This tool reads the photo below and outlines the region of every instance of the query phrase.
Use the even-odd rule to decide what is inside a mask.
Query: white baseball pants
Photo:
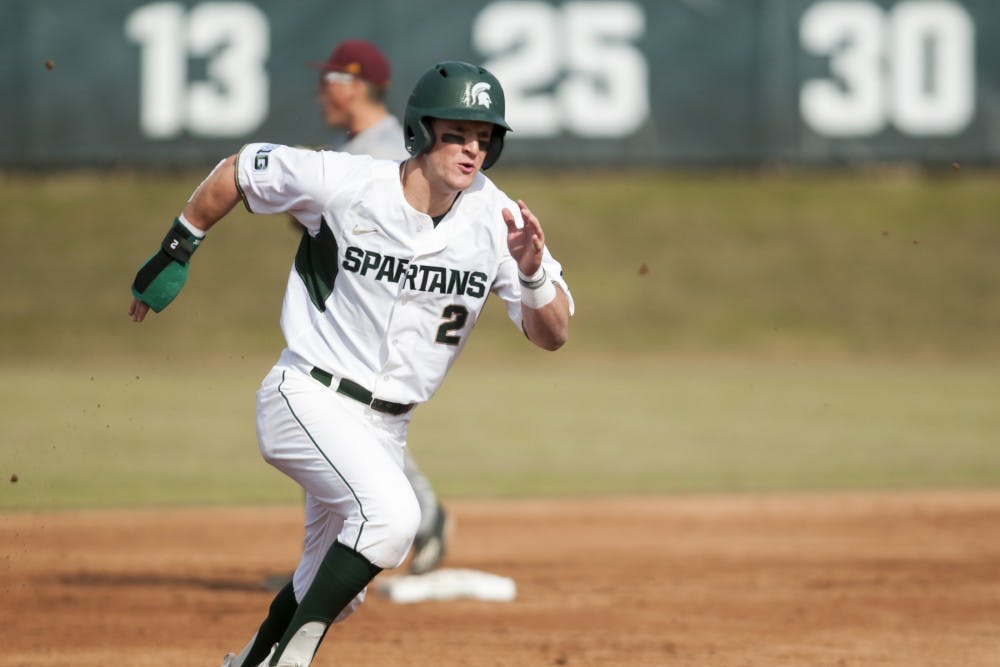
[[[381,413],[316,381],[300,364],[288,363],[285,355],[263,380],[257,395],[257,430],[260,452],[266,461],[296,481],[305,490],[305,536],[302,556],[292,579],[297,599],[301,600],[315,576],[321,562],[335,539],[358,552],[375,565],[384,569],[397,568],[405,559],[420,521],[420,508],[403,468],[409,414],[395,416]],[[364,590],[337,619],[342,620],[362,603]]]

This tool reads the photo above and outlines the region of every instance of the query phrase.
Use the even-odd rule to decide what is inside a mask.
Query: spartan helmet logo
[[[463,100],[464,106],[482,106],[488,109],[491,107],[492,101],[489,92],[491,88],[491,84],[484,82],[479,82],[467,87]]]

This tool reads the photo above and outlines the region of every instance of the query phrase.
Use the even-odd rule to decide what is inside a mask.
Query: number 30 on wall
[[[188,10],[180,2],[159,2],[142,6],[131,13],[125,23],[126,36],[141,46],[140,127],[145,136],[155,139],[173,139],[185,132],[204,137],[227,137],[243,135],[257,128],[268,114],[269,81],[265,67],[269,46],[269,26],[267,18],[257,6],[244,2],[206,2]],[[207,80],[189,81],[188,58],[204,58]]]
[[[507,119],[520,137],[554,137],[564,132],[590,138],[618,138],[633,134],[649,116],[648,71],[646,60],[634,43],[645,31],[645,18],[640,7],[630,2],[567,2],[558,8],[546,2],[520,1],[502,1],[487,5],[476,17],[472,33],[473,46],[488,58],[484,64],[503,84],[507,102]]]
[[[885,10],[875,3],[857,0],[815,2],[802,16],[800,24],[800,41],[806,52],[829,59],[830,78],[812,79],[802,85],[799,101],[803,121],[817,133],[833,137],[870,137],[891,126],[909,136],[945,136],[958,134],[970,124],[975,111],[975,38],[973,22],[964,6],[950,0],[904,0]]]

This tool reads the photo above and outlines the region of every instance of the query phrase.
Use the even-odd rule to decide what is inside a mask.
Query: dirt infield
[[[332,630],[313,665],[388,666],[563,666],[704,665],[717,666],[1000,665],[1000,492],[511,501],[464,501],[450,503],[458,522],[448,566],[483,570],[515,578],[519,597],[512,603],[459,601],[396,605],[373,593],[357,615]],[[275,508],[106,511],[0,514],[0,666],[217,666],[225,650],[238,649],[260,621],[271,596],[259,586],[265,577],[291,569],[301,537],[298,506]]]

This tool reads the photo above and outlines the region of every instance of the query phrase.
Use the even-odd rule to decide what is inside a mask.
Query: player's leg
[[[379,413],[329,388],[297,370],[284,370],[271,396],[261,396],[258,412],[258,433],[261,451],[266,461],[299,483],[306,492],[307,520],[303,558],[294,576],[295,591],[300,599],[318,568],[313,558],[322,554],[335,538],[381,568],[395,568],[405,557],[420,521],[419,505],[403,472],[407,417]]]
[[[419,522],[419,507],[402,470],[407,418],[383,415],[333,391],[297,370],[288,369],[261,388],[258,404],[258,429],[261,451],[267,461],[300,483],[307,492],[308,512],[304,553],[292,581],[299,604],[272,657],[272,665],[297,664],[308,665],[330,624],[349,615],[358,604],[369,581],[383,568],[397,567],[406,556]]]
[[[239,655],[232,658],[226,667],[256,667],[269,657],[273,648],[280,641],[288,627],[298,606],[293,585],[293,576],[288,576],[286,582],[270,606],[268,616],[256,634]],[[298,586],[300,590],[307,590],[325,554],[329,550],[343,526],[343,519],[333,514],[323,505],[306,492],[304,501],[305,517],[305,541],[301,563],[308,563],[316,565],[300,575],[308,580]],[[365,597],[363,591],[349,603],[336,620],[341,620],[357,609]]]
[[[404,471],[418,500],[421,513],[421,520],[414,541],[413,550],[409,565],[410,572],[414,574],[423,574],[437,567],[445,555],[451,520],[435,493],[430,481],[421,471],[414,460],[411,452],[407,451],[405,456]]]
[[[269,656],[275,644],[280,640],[288,626],[298,606],[291,581],[287,583],[278,593],[272,601],[267,616],[257,632],[244,648],[239,655],[228,657],[228,662],[224,663],[225,667],[257,667]]]
[[[322,563],[343,530],[344,518],[310,495],[306,493],[305,506],[305,536],[303,553],[298,566],[292,576],[293,586],[304,595],[316,577]],[[338,622],[345,619],[357,609],[365,599],[365,590],[363,590],[353,598],[333,621]]]

